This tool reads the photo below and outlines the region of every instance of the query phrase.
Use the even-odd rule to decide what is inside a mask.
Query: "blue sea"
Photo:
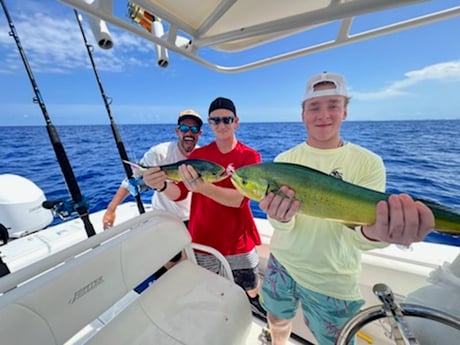
[[[460,211],[460,180],[457,174],[460,170],[460,145],[458,139],[460,131],[460,120],[426,121],[345,122],[342,131],[343,139],[363,146],[382,156],[387,168],[387,191],[391,193],[406,192],[416,197],[433,201]],[[90,213],[105,208],[118,188],[121,181],[124,177],[124,171],[112,133],[110,125],[90,125],[86,126],[55,126],[76,177],[82,194],[88,199]],[[22,127],[0,127],[0,174],[10,173],[23,176],[31,180],[41,188],[49,200],[70,199],[70,195],[60,169],[45,126]],[[299,123],[242,123],[237,132],[238,139],[261,152],[263,161],[271,161],[279,153],[305,140],[306,136],[303,124]],[[150,146],[158,143],[175,139],[174,124],[154,124],[150,125],[118,125],[130,161],[137,161]],[[426,240],[460,246],[460,238],[437,234],[430,234]],[[200,146],[209,143],[213,137],[211,130],[205,126],[203,135],[200,140]],[[255,202],[251,205],[253,212],[257,217],[266,217]],[[147,192],[142,195],[143,201],[149,204],[152,192]],[[58,217],[54,223],[60,222]]]

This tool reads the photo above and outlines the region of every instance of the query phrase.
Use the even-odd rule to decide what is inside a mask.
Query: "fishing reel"
[[[130,179],[126,178],[122,181],[122,186],[127,189],[130,194],[134,197],[152,188],[146,185],[141,174],[141,176],[129,178]]]
[[[58,216],[59,218],[63,220],[67,219],[73,215],[78,213],[78,209],[82,207],[89,209],[89,204],[86,198],[84,196],[80,203],[76,203],[72,200],[55,200],[53,201],[49,200],[45,200],[42,204],[42,208],[48,209],[52,211],[54,216]]]
[[[380,299],[383,305],[372,306],[363,310],[347,322],[341,331],[336,341],[335,345],[345,345],[349,343],[362,327],[375,320],[386,319],[391,327],[391,337],[396,345],[422,345],[417,340],[407,321],[406,316],[427,319],[449,326],[460,331],[460,319],[438,310],[429,307],[413,304],[397,303],[391,289],[386,285],[381,283],[374,285],[373,290],[374,294]]]

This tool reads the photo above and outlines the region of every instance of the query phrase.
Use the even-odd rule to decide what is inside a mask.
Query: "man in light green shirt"
[[[358,312],[363,303],[358,284],[358,276],[360,271],[361,251],[386,246],[390,243],[408,245],[413,242],[422,240],[429,231],[434,228],[434,216],[423,203],[413,201],[408,195],[392,195],[387,202],[380,202],[376,209],[376,224],[352,230],[339,223],[297,214],[299,203],[295,198],[295,191],[284,185],[279,194],[269,193],[260,203],[260,208],[266,212],[274,231],[270,246],[271,253],[265,275],[261,296],[261,303],[267,311],[273,345],[285,345],[291,331],[291,322],[300,301],[306,323],[320,345],[333,345],[343,325]],[[307,131],[307,140],[276,157],[274,161],[295,163],[310,167],[357,185],[380,191],[385,191],[386,173],[382,159],[374,153],[353,143],[345,142],[340,135],[341,126],[347,115],[348,96],[344,79],[341,75],[323,72],[309,79],[302,105],[302,119]]]

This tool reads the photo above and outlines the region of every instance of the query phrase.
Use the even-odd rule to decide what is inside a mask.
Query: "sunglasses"
[[[233,116],[229,116],[225,117],[221,117],[223,118],[217,117],[209,117],[208,119],[211,124],[218,125],[222,122],[225,124],[230,124],[234,122],[235,117]]]
[[[200,126],[194,125],[195,126],[190,126],[183,124],[179,125],[176,127],[183,133],[187,133],[188,131],[192,131],[193,134],[195,134],[199,133],[200,129]]]

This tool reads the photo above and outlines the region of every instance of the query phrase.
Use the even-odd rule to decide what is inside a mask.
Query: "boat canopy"
[[[245,1],[229,0],[137,0],[127,1],[127,13],[117,15],[114,11],[114,0],[60,0],[60,1],[108,23],[146,39],[157,45],[157,54],[161,54],[160,49],[173,51],[217,71],[226,72],[238,72],[310,54],[335,47],[450,18],[460,15],[460,6],[455,6],[363,31],[354,30],[353,21],[358,17],[391,9],[401,9],[430,1],[424,0],[317,0],[313,1],[297,0],[282,1],[276,0],[249,0]],[[238,66],[224,66],[216,64],[207,57],[213,54],[203,54],[202,50],[209,49],[226,53],[233,53],[245,51],[301,33],[314,33],[314,28],[335,23],[335,38],[318,43],[308,44],[302,47],[279,53],[273,51],[273,55],[257,57],[252,61]],[[167,66],[167,60],[163,61],[158,56],[158,64],[163,67]]]

